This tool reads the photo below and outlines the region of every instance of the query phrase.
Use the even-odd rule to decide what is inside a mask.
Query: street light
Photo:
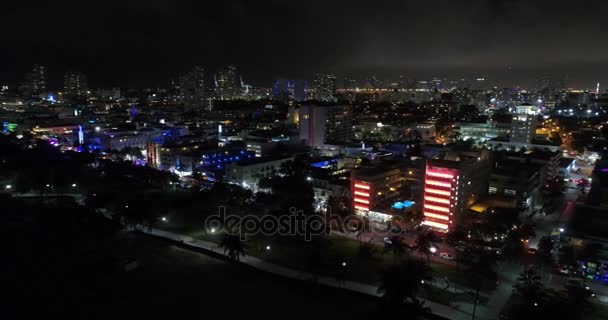
[[[345,267],[347,266],[347,263],[346,262],[342,262],[342,266]]]
[[[164,222],[167,222],[167,218],[163,216],[162,218],[161,216],[161,220]]]
[[[215,233],[216,229],[215,228],[211,228],[210,231],[211,233]]]
[[[430,249],[429,249],[431,253],[436,253],[437,252],[437,248],[435,247],[430,247]]]
[[[562,233],[566,230],[563,228],[559,228],[559,232]]]
[[[271,249],[270,245],[267,245],[266,248],[267,252],[268,251]]]
[[[74,188],[78,185],[75,183],[73,183],[72,186]]]
[[[6,184],[5,189],[10,190],[8,189],[12,189],[12,185],[8,184],[10,185],[7,185]]]

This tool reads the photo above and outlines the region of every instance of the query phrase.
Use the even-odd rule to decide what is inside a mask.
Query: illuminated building
[[[423,224],[441,232],[447,232],[462,220],[464,212],[487,193],[489,170],[488,154],[486,153],[476,158],[460,158],[456,161],[452,160],[428,160],[426,166],[425,173],[422,211],[424,216]]]
[[[490,121],[483,123],[455,123],[454,130],[460,134],[461,139],[465,140],[472,140],[477,143],[481,143],[486,141],[492,139],[503,136],[509,136],[511,131],[511,127],[509,123],[489,122]]]
[[[319,101],[328,102],[336,102],[336,79],[335,75],[331,74],[317,74],[314,79],[315,93],[315,99]]]
[[[147,164],[150,166],[154,167],[158,167],[160,160],[159,148],[160,148],[159,144],[155,143],[148,143],[146,148],[146,152]]]
[[[459,200],[459,169],[453,168],[434,166],[427,164],[425,175],[425,180],[423,208],[424,219],[423,224],[447,232],[454,224],[453,218],[455,210],[454,205]]]
[[[87,81],[86,77],[83,73],[79,72],[67,72],[64,76],[64,90],[65,94],[69,97],[82,97],[86,95],[88,90],[87,85]]]
[[[20,88],[21,93],[26,97],[31,98],[39,98],[42,94],[46,93],[47,87],[46,67],[37,64],[33,66],[32,71],[27,74],[24,84]]]
[[[523,105],[521,106],[517,106],[512,118],[511,127],[511,131],[510,142],[515,143],[530,144],[535,135],[537,118],[538,112],[535,106],[527,105]]]
[[[232,65],[228,65],[217,73],[214,78],[216,94],[216,98],[220,100],[230,100],[234,99],[239,96],[240,87],[237,74],[236,67]]]
[[[404,180],[405,180],[404,173],[397,165],[392,166],[387,166],[368,168],[360,168],[351,172],[351,188],[352,206],[359,215],[367,216],[371,221],[386,222],[391,216],[385,213],[393,204],[402,200],[400,197]]]
[[[176,90],[178,93],[176,100],[189,107],[202,107],[205,105],[207,97],[204,76],[204,69],[199,66],[195,66],[192,71],[187,73],[179,78]]]
[[[277,174],[281,167],[285,162],[292,161],[294,157],[274,158],[263,157],[259,158],[253,158],[248,154],[246,160],[232,163],[226,165],[226,182],[239,185],[245,188],[257,191],[258,185],[260,179],[273,176]]]
[[[305,105],[300,108],[298,117],[299,123],[300,137],[307,145],[315,147],[320,147],[326,144],[349,142],[352,129],[352,106],[346,105],[323,106],[313,105]]]
[[[272,91],[272,98],[274,99],[288,101],[305,101],[307,98],[308,88],[308,84],[306,80],[284,80],[280,79],[273,82]]]

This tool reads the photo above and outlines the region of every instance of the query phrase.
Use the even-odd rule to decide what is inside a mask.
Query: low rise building
[[[294,157],[282,157],[278,158],[260,157],[232,163],[226,164],[226,170],[225,181],[229,183],[240,185],[245,188],[257,191],[260,179],[274,176],[278,173],[283,163],[294,160]]]
[[[539,200],[541,187],[543,182],[541,179],[542,164],[523,164],[519,161],[506,159],[506,160],[497,161],[493,167],[489,182],[488,193],[490,196],[502,198],[512,203],[512,206],[522,209],[533,209],[535,205]]]

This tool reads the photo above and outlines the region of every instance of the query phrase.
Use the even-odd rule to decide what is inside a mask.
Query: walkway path
[[[245,256],[240,258],[240,262],[260,270],[289,278],[306,281],[310,281],[314,279],[315,275],[308,272],[288,268],[273,264],[252,256]],[[195,239],[190,237],[154,228],[145,228],[142,232],[148,234],[182,243],[185,246],[189,246],[222,255],[224,254],[223,250],[214,243]],[[332,277],[324,276],[315,276],[319,284],[339,288],[377,297],[381,296],[377,293],[377,286],[351,281],[342,281]],[[472,305],[463,303],[457,306],[450,307],[430,301],[425,301],[426,305],[429,306],[434,314],[450,319],[459,320],[467,320],[471,319],[472,311]],[[484,320],[494,320],[498,318],[483,306],[478,306],[477,319]]]

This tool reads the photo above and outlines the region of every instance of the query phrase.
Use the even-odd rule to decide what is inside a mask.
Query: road
[[[588,187],[584,194],[577,185],[576,181],[583,179],[589,179],[593,170],[593,166],[578,159],[575,164],[581,169],[581,173],[570,173],[564,178],[574,180],[565,183],[566,189],[564,193],[564,204],[560,207],[556,208],[556,211],[549,215],[537,215],[533,218],[535,223],[537,236],[529,241],[529,247],[534,248],[538,248],[538,240],[544,236],[550,235],[552,231],[562,229],[566,232],[568,223],[572,217],[577,202],[582,200],[588,190]],[[557,290],[563,290],[569,278],[566,276],[557,275],[551,270],[542,270],[542,277],[545,285],[550,288]],[[608,286],[596,281],[589,281],[585,284],[590,287],[596,294],[595,301],[606,304],[608,304]],[[516,270],[506,270],[504,271],[511,272]]]

